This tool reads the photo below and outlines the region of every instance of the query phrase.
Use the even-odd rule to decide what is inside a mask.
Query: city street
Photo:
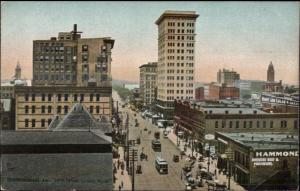
[[[162,131],[163,130],[156,127],[149,121],[142,118],[139,113],[134,116],[135,112],[131,111],[128,107],[122,108],[123,103],[120,99],[117,93],[113,90],[113,95],[114,101],[118,101],[119,105],[119,112],[122,113],[123,121],[124,122],[126,117],[126,113],[128,113],[129,119],[129,140],[135,140],[139,137],[141,140],[141,144],[135,144],[134,148],[138,150],[138,160],[135,164],[135,169],[137,165],[141,165],[142,173],[140,174],[135,174],[135,190],[185,190],[185,182],[182,175],[182,167],[185,161],[186,157],[185,156],[177,162],[173,162],[173,155],[180,155],[180,151],[172,141],[168,138],[164,138]],[[166,160],[168,164],[168,174],[159,174],[155,167],[155,160],[157,156],[160,156]],[[151,146],[151,142],[154,138],[154,131],[160,131],[160,139],[162,147],[162,152],[154,152]],[[141,161],[139,156],[142,151],[148,156],[148,159]],[[207,187],[201,187],[193,190],[207,190]],[[135,127],[135,119],[137,119],[140,127]],[[127,174],[121,175],[126,177]],[[143,130],[147,127],[147,131]],[[149,135],[149,130],[151,132]],[[114,187],[117,188],[118,185]]]

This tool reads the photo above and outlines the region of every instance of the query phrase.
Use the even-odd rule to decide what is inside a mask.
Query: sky
[[[275,80],[290,84],[298,84],[299,78],[299,2],[186,2],[179,1],[173,2],[20,2],[1,2],[1,79],[10,79],[13,75],[18,60],[22,68],[22,75],[28,79],[32,79],[32,48],[33,40],[44,40],[58,35],[58,32],[70,32],[73,28],[73,24],[77,24],[78,30],[83,32],[82,38],[101,37],[111,37],[116,40],[112,53],[112,78],[139,82],[139,66],[150,62],[157,61],[158,50],[157,45],[158,30],[155,22],[164,11],[171,10],[196,11],[199,16],[196,23],[195,70],[195,81],[204,82],[217,81],[217,71],[222,68],[233,69],[239,73],[242,79],[257,80],[266,80],[268,64],[272,61],[275,71]]]

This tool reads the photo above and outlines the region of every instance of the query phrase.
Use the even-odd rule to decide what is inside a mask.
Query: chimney
[[[73,29],[73,40],[76,40],[77,38],[77,24],[74,24]]]

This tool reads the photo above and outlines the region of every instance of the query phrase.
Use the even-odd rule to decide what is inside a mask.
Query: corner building
[[[174,99],[194,99],[194,89],[193,84],[194,84],[195,52],[195,45],[196,35],[195,31],[196,27],[196,20],[198,16],[195,11],[165,11],[158,19],[156,23],[158,26],[158,55],[157,78],[157,108],[159,113],[166,119],[172,119],[174,110]]]

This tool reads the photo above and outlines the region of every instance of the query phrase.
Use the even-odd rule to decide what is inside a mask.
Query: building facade
[[[155,100],[156,82],[156,78],[157,62],[150,62],[147,64],[145,64],[139,67],[140,69],[140,97],[142,100],[144,106],[151,105]]]
[[[59,85],[86,86],[90,83],[100,86],[104,84],[111,86],[111,50],[114,44],[114,40],[108,37],[102,38],[81,38],[81,36],[77,30],[77,26],[75,23],[73,31],[69,32],[60,32],[57,38],[52,36],[50,40],[37,40],[33,41],[33,79],[32,84],[33,86],[48,85]]]
[[[246,104],[240,103],[234,103],[206,102],[175,101],[175,109],[174,122],[175,132],[181,131],[184,132],[185,136],[191,139],[196,139],[198,143],[202,143],[198,146],[202,148],[205,141],[205,135],[211,134],[213,135],[217,132],[278,132],[285,133],[283,132],[297,133],[299,129],[298,126],[299,122],[297,113],[269,113],[253,108]]]
[[[195,100],[199,101],[204,100],[204,87],[197,87],[199,88],[195,88]]]
[[[165,11],[158,19],[156,23],[158,27],[158,53],[157,76],[157,108],[159,113],[163,115],[164,118],[169,119],[173,119],[174,105],[174,99],[194,99],[194,86],[193,88],[194,81],[195,56],[196,28],[196,20],[198,16],[195,11]]]
[[[220,84],[226,84],[228,86],[234,86],[235,79],[236,80],[240,80],[240,74],[239,74],[235,71],[231,71],[227,69],[222,69],[224,70],[219,70],[217,74],[217,82]]]
[[[225,84],[220,85],[218,84],[211,83],[209,86],[209,94],[206,98],[207,100],[211,100],[228,99],[239,99],[240,95],[239,90],[240,89],[235,87],[229,86],[228,86]]]
[[[0,131],[3,130],[15,130],[15,108],[14,104],[15,102],[13,98],[9,98],[7,99],[0,99],[1,100],[0,105]]]
[[[16,130],[47,130],[55,115],[57,115],[61,117],[65,116],[70,110],[74,103],[78,103],[81,102],[87,108],[94,118],[98,119],[104,116],[111,118],[112,112],[112,99],[111,97],[112,91],[111,87],[74,87],[76,86],[66,88],[61,86],[33,86],[29,87],[16,87],[15,91],[16,101]]]
[[[230,174],[237,183],[249,190],[296,190],[299,185],[298,179],[299,177],[299,163],[298,165],[299,156],[298,135],[287,133],[276,133],[272,132],[268,133],[255,132],[249,133],[224,133],[216,132],[215,138],[218,142],[217,150],[218,160],[217,167],[226,171]]]
[[[236,80],[234,84],[234,87],[239,88],[240,92],[240,98],[248,98],[250,97],[252,93],[260,93],[264,91],[264,88],[266,83],[265,81],[255,80]]]

